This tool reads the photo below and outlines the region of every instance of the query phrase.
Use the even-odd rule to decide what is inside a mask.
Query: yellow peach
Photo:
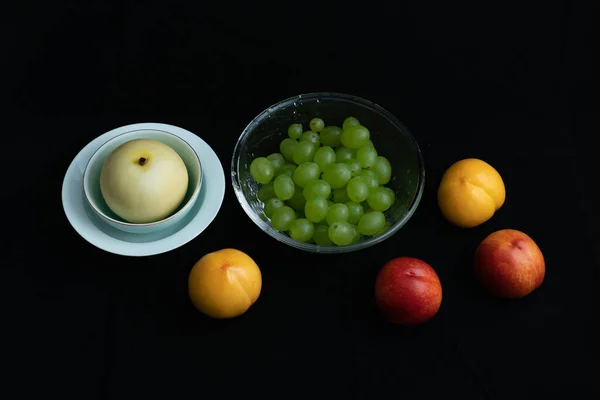
[[[246,312],[256,301],[260,294],[262,286],[262,278],[260,269],[251,257],[241,251],[234,249],[223,249],[205,255],[193,266],[188,279],[188,289],[190,298],[194,306],[203,313],[213,318],[220,319],[236,317]]]
[[[454,163],[444,174],[438,189],[438,204],[443,216],[452,223],[460,227],[468,228],[477,226],[489,220],[504,203],[506,194],[504,183],[499,173],[489,164],[479,159],[469,158]]]

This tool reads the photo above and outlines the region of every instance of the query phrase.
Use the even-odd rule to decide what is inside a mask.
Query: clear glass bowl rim
[[[391,113],[377,104],[370,101],[353,95],[331,92],[314,92],[312,93],[300,94],[283,100],[268,107],[255,117],[243,130],[235,146],[231,163],[231,173],[232,185],[237,199],[247,215],[262,230],[278,241],[301,250],[314,253],[335,254],[347,253],[367,248],[382,242],[391,237],[405,225],[415,212],[420,202],[425,186],[425,172],[424,163],[421,151],[415,138],[405,125]],[[320,246],[315,244],[299,242],[273,228],[256,214],[248,202],[241,187],[241,183],[239,179],[239,159],[247,139],[256,126],[260,124],[267,116],[291,105],[295,102],[318,100],[337,100],[352,103],[369,110],[378,113],[398,128],[411,142],[413,151],[417,158],[419,179],[417,186],[417,192],[407,212],[385,232],[378,236],[369,238],[358,243],[345,246]]]

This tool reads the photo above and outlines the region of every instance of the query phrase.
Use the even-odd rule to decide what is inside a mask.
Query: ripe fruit
[[[517,298],[525,296],[542,285],[545,275],[545,262],[543,254],[533,239],[524,233],[513,229],[503,229],[495,232],[486,237],[478,246],[475,253],[475,273],[478,278],[491,293],[501,297],[510,298]]]
[[[153,139],[134,139],[119,146],[109,155],[104,164],[101,172],[100,185],[102,196],[111,210],[126,221],[132,223],[148,223],[158,221],[167,217],[177,209],[183,200],[188,188],[188,175],[186,167],[180,156],[169,146]]]
[[[452,165],[444,174],[438,189],[438,204],[443,215],[450,222],[460,227],[470,228],[481,224],[490,219],[493,215],[504,203],[506,194],[503,180],[497,171],[490,165],[482,160],[470,158],[459,161]]]
[[[414,325],[422,323],[430,319],[438,312],[442,299],[442,287],[435,270],[427,263],[419,259],[408,257],[398,257],[387,262],[379,272],[375,284],[375,293],[376,303],[385,318],[390,322],[401,325]]]
[[[236,317],[244,313],[253,305],[260,295],[262,284],[262,276],[259,268],[252,258],[243,252],[235,249],[223,249],[205,255],[194,265],[189,275],[188,284],[189,296],[194,306],[203,313],[213,318],[219,319]]]

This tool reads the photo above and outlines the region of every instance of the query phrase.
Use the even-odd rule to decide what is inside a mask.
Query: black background
[[[2,202],[5,214],[1,272],[5,374],[3,398],[19,398],[29,391],[82,399],[159,398],[303,398],[320,396],[332,398],[437,398],[449,396],[498,399],[597,396],[599,245],[597,150],[592,144],[598,132],[598,111],[591,82],[598,45],[593,39],[594,9],[567,1],[532,6],[435,4],[421,1],[380,4],[373,2],[315,5],[304,2],[184,3],[180,2],[93,1],[25,3],[2,12],[3,46]],[[235,141],[248,122],[263,109],[286,97],[314,91],[333,91],[357,95],[376,102],[400,118],[414,134],[423,152],[427,173],[425,194],[415,215],[402,230],[382,244],[356,253],[336,256],[313,255],[289,249],[262,233],[243,212],[230,188],[229,167]],[[214,148],[226,171],[227,187],[221,211],[210,227],[193,241],[166,254],[142,258],[115,256],[89,245],[71,228],[62,209],[60,194],[63,175],[76,153],[95,137],[118,126],[140,122],[164,122],[194,131]],[[263,291],[257,303],[242,317],[226,321],[212,321],[195,310],[187,298],[187,276],[193,264],[205,253],[230,246],[250,253],[263,271]],[[502,228],[520,229],[534,238],[546,256],[547,275],[541,288],[522,300],[502,301],[487,295],[473,279],[472,252],[485,235]],[[422,258],[436,268],[445,294],[438,316],[420,327],[404,328],[384,324],[373,306],[373,282],[378,269],[390,258],[405,255]],[[466,156],[484,159],[499,170],[507,187],[507,202],[491,220],[475,229],[461,230],[444,222],[436,205],[436,188],[446,167]]]

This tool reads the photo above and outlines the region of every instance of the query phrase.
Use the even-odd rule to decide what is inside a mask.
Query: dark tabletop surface
[[[464,399],[579,398],[597,397],[600,234],[598,228],[597,104],[591,84],[592,59],[598,48],[592,33],[593,10],[565,1],[534,7],[434,5],[423,2],[398,2],[394,9],[371,2],[328,7],[301,3],[284,8],[284,4],[174,3],[99,1],[24,3],[3,12],[3,91],[2,201],[5,214],[0,275],[4,356],[3,399],[22,398],[30,389],[46,396],[83,399],[182,398],[382,398],[437,398],[454,395]],[[260,231],[241,209],[231,189],[229,165],[236,139],[249,121],[266,107],[289,96],[316,91],[342,92],[368,98],[392,112],[409,127],[422,148],[427,174],[425,192],[417,212],[403,229],[382,244],[356,253],[332,256],[314,255],[289,249]],[[90,140],[113,128],[136,122],[161,122],[180,126],[202,137],[217,153],[225,169],[227,187],[222,208],[213,223],[193,241],[166,254],[141,258],[115,256],[92,246],[76,233],[65,217],[60,198],[62,179],[71,160]],[[255,259],[263,274],[263,290],[257,303],[242,317],[226,321],[213,321],[194,310],[187,295],[187,275],[200,256],[227,246],[243,250]],[[486,235],[500,228],[516,228],[533,236],[545,255],[547,272],[542,287],[522,300],[504,301],[488,296],[474,280],[472,264],[473,250]],[[437,316],[421,326],[406,329],[383,323],[373,304],[373,281],[378,270],[388,259],[404,255],[422,258],[435,267],[443,286],[443,303]],[[436,190],[445,168],[466,156],[484,159],[499,170],[507,187],[507,202],[489,222],[472,229],[459,229],[444,221],[436,204]]]

